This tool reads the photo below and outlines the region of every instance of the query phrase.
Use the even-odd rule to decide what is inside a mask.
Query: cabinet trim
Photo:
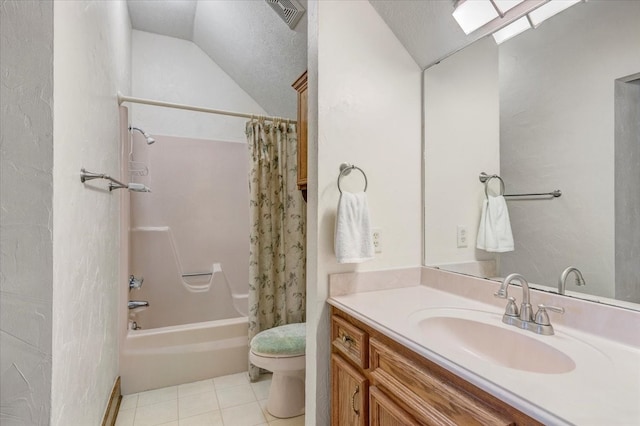
[[[451,426],[456,426],[460,424],[473,425],[513,425],[514,423],[475,398],[456,387],[452,386],[444,381],[442,377],[435,376],[426,366],[416,364],[375,339],[370,339],[371,348],[370,363],[372,371],[373,382],[385,389],[405,405],[408,411],[415,414],[417,418],[428,419],[428,423]]]

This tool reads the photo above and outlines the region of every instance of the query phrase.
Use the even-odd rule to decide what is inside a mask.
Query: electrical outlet
[[[373,228],[372,231],[373,238],[373,242],[375,253],[381,253],[382,251],[381,229],[377,228]]]
[[[459,248],[463,248],[468,246],[468,236],[467,227],[463,225],[458,225],[457,228],[457,247]]]

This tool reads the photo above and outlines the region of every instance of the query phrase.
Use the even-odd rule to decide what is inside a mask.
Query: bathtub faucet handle
[[[129,289],[130,291],[134,289],[140,289],[142,286],[144,279],[143,277],[137,278],[134,275],[130,275],[129,280]]]

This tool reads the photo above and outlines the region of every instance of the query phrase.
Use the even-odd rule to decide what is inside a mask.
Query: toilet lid
[[[272,328],[261,332],[254,336],[250,343],[251,349],[256,355],[271,356],[277,357],[280,356],[297,356],[305,354],[306,342],[306,323],[296,323]]]

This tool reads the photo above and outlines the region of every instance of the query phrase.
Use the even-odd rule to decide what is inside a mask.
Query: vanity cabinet
[[[430,425],[541,425],[537,421],[496,398],[338,309],[333,306],[331,331],[332,347],[332,426],[368,425],[385,426]]]
[[[298,189],[306,192],[307,186],[307,120],[308,115],[307,108],[308,101],[307,80],[307,70],[291,85],[298,93],[297,131],[297,157],[298,161],[297,176],[297,181]]]
[[[368,381],[364,375],[339,356],[333,353],[332,358],[332,425],[350,425],[367,426],[368,398]]]

